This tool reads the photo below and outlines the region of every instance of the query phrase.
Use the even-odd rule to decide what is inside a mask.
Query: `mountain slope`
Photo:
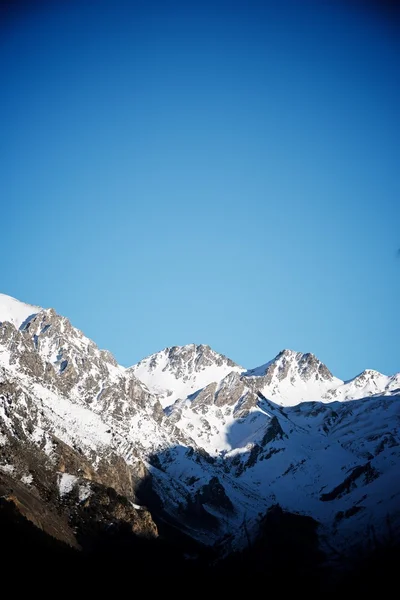
[[[31,317],[38,313],[42,309],[39,307],[23,303],[16,299],[0,293],[0,323],[5,322],[10,322],[17,328],[18,328],[27,323]]]

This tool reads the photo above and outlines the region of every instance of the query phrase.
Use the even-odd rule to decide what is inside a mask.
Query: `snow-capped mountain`
[[[287,509],[311,514],[327,525],[326,534],[331,538],[333,529],[338,540],[350,547],[355,531],[368,528],[365,523],[377,523],[385,529],[385,511],[388,507],[394,521],[400,527],[400,485],[395,474],[399,466],[400,374],[390,377],[368,370],[347,383],[340,380],[313,354],[283,350],[272,360],[259,367],[245,371],[237,365],[221,378],[217,378],[211,368],[202,374],[201,386],[193,393],[195,385],[185,389],[185,368],[175,372],[178,399],[165,410],[171,421],[214,457],[222,458],[226,469],[250,489],[271,504],[276,501]],[[150,366],[151,358],[141,362],[140,377],[155,390],[160,390],[167,374],[172,371],[164,350],[161,370],[157,370],[157,360]],[[177,355],[187,353],[191,346],[173,349]],[[368,486],[372,496],[365,492]]]
[[[285,510],[312,516],[320,523],[320,540],[329,548],[342,551],[366,540],[373,524],[375,535],[384,537],[389,517],[391,535],[400,536],[400,374],[390,377],[368,370],[346,383],[335,377],[314,355],[284,350],[263,366],[247,370],[205,345],[168,348],[127,369],[117,364],[109,352],[100,349],[54,310],[26,305],[5,296],[0,296],[0,487],[9,485],[41,503],[41,510],[50,511],[52,532],[75,544],[75,531],[87,518],[86,507],[102,505],[102,521],[115,521],[116,514],[146,536],[157,534],[150,513],[141,507],[144,501],[154,516],[159,515],[203,543],[220,545],[222,553],[247,544],[249,537],[256,536],[261,518],[272,505],[278,504]],[[118,497],[112,511],[103,496],[110,487]],[[65,525],[76,518],[74,528]]]
[[[305,354],[286,349],[282,351],[271,361],[262,366],[244,373],[251,383],[266,396],[283,406],[291,406],[303,401],[319,400],[330,390],[335,389],[344,382],[333,376],[329,370],[317,357],[309,353]]]
[[[382,374],[375,370],[367,369],[352,379],[343,383],[337,387],[328,390],[322,399],[330,401],[334,399],[343,401],[363,398],[374,395],[384,395],[400,392],[400,374],[398,373],[390,377]]]
[[[152,393],[158,396],[164,408],[180,398],[185,398],[213,381],[218,381],[231,372],[241,372],[245,370],[226,357],[212,350],[209,346],[191,344],[186,346],[167,348],[142,360],[137,364],[130,368],[131,372],[147,386]]]
[[[241,486],[231,480],[220,466],[214,465],[205,451],[200,448],[164,414],[158,399],[128,370],[118,365],[110,354],[101,350],[63,317],[57,315],[53,309],[43,309],[18,329],[12,323],[2,320],[0,327],[0,413],[2,456],[0,460],[0,474],[15,477],[30,489],[36,489],[40,482],[40,470],[32,469],[32,463],[53,467],[52,484],[64,502],[65,479],[77,483],[69,489],[72,494],[78,485],[86,486],[81,473],[100,486],[109,483],[120,493],[124,493],[135,504],[141,503],[135,492],[136,487],[143,487],[137,479],[151,480],[153,489],[170,514],[174,515],[190,497],[196,504],[196,519],[200,521],[192,535],[209,542],[216,539],[237,522],[245,510],[251,515],[256,516],[257,505],[248,506],[248,499],[236,490]],[[210,535],[201,524],[201,494],[215,494],[220,498],[226,491],[219,479],[225,481],[240,509],[224,516],[224,527]],[[209,521],[217,520],[216,514],[208,513]],[[28,456],[23,448],[34,448]],[[183,529],[186,520],[180,515]],[[194,516],[189,514],[187,519],[193,522]],[[189,501],[188,512],[193,511]]]

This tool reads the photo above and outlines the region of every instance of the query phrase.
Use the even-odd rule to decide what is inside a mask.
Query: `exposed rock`
[[[192,410],[198,410],[199,407],[206,407],[214,403],[215,393],[217,385],[214,381],[207,386],[194,395],[195,396],[191,403]]]
[[[222,381],[219,388],[215,394],[215,405],[219,406],[230,405],[236,404],[243,394],[245,389],[245,385],[241,380],[240,375],[236,372],[230,372]]]
[[[261,444],[263,447],[273,440],[282,439],[284,436],[287,437],[284,432],[276,416],[272,417],[272,418],[262,439]]]
[[[197,492],[196,497],[200,500],[202,504],[209,504],[218,508],[222,508],[230,511],[234,510],[233,504],[227,495],[224,488],[217,477],[212,477],[208,484],[202,486],[200,490]]]
[[[45,532],[52,537],[65,543],[70,546],[78,549],[80,548],[73,531],[68,522],[68,515],[61,513],[47,498],[43,499],[33,490],[5,474],[0,472],[0,512],[7,504],[12,505],[14,512],[19,513],[39,529]]]
[[[330,492],[321,495],[319,500],[326,501],[331,501],[342,496],[344,494],[349,493],[351,489],[355,487],[358,479],[363,476],[367,483],[377,478],[379,474],[376,469],[373,468],[370,462],[367,462],[366,464],[355,467],[345,479]]]
[[[256,407],[258,403],[258,398],[257,394],[249,391],[246,391],[237,403],[234,409],[233,415],[238,419],[244,418],[249,415],[250,410]]]

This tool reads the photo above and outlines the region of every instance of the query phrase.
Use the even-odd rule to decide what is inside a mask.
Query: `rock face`
[[[230,511],[234,510],[233,504],[227,495],[224,488],[221,484],[217,477],[213,476],[210,480],[209,483],[204,485],[197,493],[197,497],[198,497],[202,504],[208,504],[215,507],[219,507]]]
[[[133,503],[138,485],[147,475],[144,465],[139,477],[134,475],[139,471],[140,460],[134,470],[120,456],[111,450],[106,451],[101,459],[93,460],[94,454],[76,438],[71,438],[67,444],[56,435],[55,427],[38,398],[12,380],[3,380],[0,385],[0,493],[4,500],[13,504],[26,518],[48,534],[76,548],[80,547],[79,536],[87,527],[86,521],[93,520],[103,523],[111,522],[126,523],[137,535],[153,537],[157,535],[157,529],[149,512],[143,507],[135,508]],[[62,430],[56,433],[64,434]]]
[[[217,544],[222,553],[248,545],[260,529],[261,516],[278,503],[285,511],[307,515],[320,523],[320,543],[329,538],[329,546],[340,552],[367,541],[371,523],[377,537],[384,537],[389,517],[391,535],[400,538],[400,487],[397,475],[400,463],[400,423],[399,419],[400,375],[390,377],[368,370],[347,383],[339,380],[313,355],[284,350],[270,362],[248,371],[203,344],[169,348],[126,370],[55,311],[22,304],[0,296],[0,494],[4,506],[11,507],[50,536],[78,549],[102,532],[118,526],[139,538],[157,537],[157,521],[171,524],[204,544]]]

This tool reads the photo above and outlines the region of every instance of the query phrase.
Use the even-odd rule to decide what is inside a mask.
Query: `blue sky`
[[[284,348],[314,352],[338,377],[349,378],[368,367],[388,373],[399,371],[400,223],[399,180],[399,43],[386,14],[362,3],[290,2],[60,2],[23,3],[3,16],[0,33],[1,104],[0,171],[2,262],[0,291],[31,303],[53,307],[127,366],[166,346],[205,342],[250,369],[270,359]]]

